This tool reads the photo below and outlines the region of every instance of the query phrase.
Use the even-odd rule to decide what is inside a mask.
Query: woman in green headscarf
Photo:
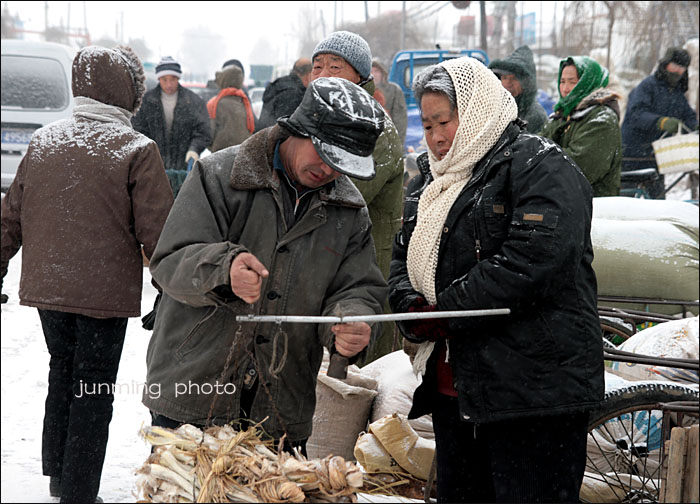
[[[608,88],[609,71],[587,56],[573,56],[560,61],[559,78],[560,99],[556,105],[550,122],[546,124],[540,134],[556,142],[577,163],[592,186],[596,196],[619,196],[622,151],[621,144],[621,132],[619,123],[620,111],[618,103],[619,94]]]

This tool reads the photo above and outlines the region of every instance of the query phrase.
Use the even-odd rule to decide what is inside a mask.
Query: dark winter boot
[[[49,490],[52,497],[60,497],[61,493],[61,478],[57,476],[56,477],[52,476],[50,480]]]

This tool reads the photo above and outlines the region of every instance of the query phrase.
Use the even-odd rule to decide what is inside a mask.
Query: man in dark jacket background
[[[164,57],[156,67],[156,75],[160,85],[146,93],[140,110],[132,119],[132,124],[136,130],[155,141],[158,146],[175,197],[187,174],[188,162],[197,160],[204,149],[210,144],[212,139],[210,121],[205,102],[198,95],[178,84],[182,74],[181,65],[171,57]]]
[[[99,489],[113,409],[115,383],[129,317],[140,316],[143,275],[143,252],[150,259],[174,199],[155,143],[133,129],[129,118],[139,106],[145,90],[145,75],[139,58],[127,46],[110,49],[92,46],[80,50],[73,61],[72,89],[76,104],[71,118],[47,125],[35,132],[14,181],[2,203],[2,278],[6,275],[9,261],[22,247],[22,270],[19,294],[21,305],[37,307],[50,357],[42,443],[43,474],[50,477],[49,493],[65,502],[95,502]]]
[[[294,63],[292,71],[289,75],[278,78],[267,86],[263,95],[263,107],[257,125],[257,131],[276,124],[276,120],[281,117],[291,115],[301,102],[311,77],[312,64],[310,59],[306,58],[300,58]]]
[[[535,133],[539,132],[547,120],[547,114],[536,98],[537,90],[536,69],[532,52],[526,44],[518,48],[509,57],[493,60],[488,67],[498,76],[502,84],[513,96],[518,106],[518,116],[527,122],[526,130]]]
[[[676,134],[680,123],[691,129],[697,129],[698,125],[696,114],[689,105],[685,95],[688,88],[688,74],[687,70],[691,60],[689,53],[682,48],[670,47],[660,61],[655,72],[643,80],[629,95],[625,117],[621,128],[623,149],[622,170],[626,171],[653,167],[657,168],[657,164],[651,144],[665,133]]]

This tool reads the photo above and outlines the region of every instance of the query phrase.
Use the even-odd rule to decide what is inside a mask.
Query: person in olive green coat
[[[403,203],[403,147],[397,128],[387,115],[384,130],[377,141],[373,156],[375,162],[376,174],[375,178],[368,181],[352,179],[366,202],[373,227],[372,232],[378,263],[384,278],[388,278],[394,239],[401,226]],[[318,43],[312,55],[312,81],[321,77],[340,77],[359,85],[372,96],[376,88],[371,73],[372,60],[371,51],[366,41],[359,35],[346,31],[337,31]],[[395,338],[400,340],[393,323],[385,323],[379,336],[371,344],[366,357],[360,364],[364,365],[394,350]],[[391,312],[387,304],[384,311]]]
[[[489,67],[499,78],[502,84],[511,94],[515,99],[518,109],[518,116],[527,122],[526,130],[535,133],[539,132],[547,121],[547,115],[543,107],[536,99],[537,93],[536,67],[531,49],[526,45],[518,48],[508,57],[491,61]]]
[[[209,419],[217,426],[241,418],[262,423],[262,428],[275,439],[283,438],[302,451],[311,432],[316,400],[316,381],[325,348],[354,362],[369,342],[371,329],[368,323],[336,324],[298,323],[289,324],[236,322],[236,316],[250,314],[326,316],[331,315],[373,315],[381,312],[388,287],[377,266],[371,235],[371,224],[363,199],[347,174],[370,179],[375,173],[371,154],[384,124],[382,108],[357,86],[343,79],[320,79],[310,85],[300,106],[291,116],[278,119],[278,124],[256,133],[240,145],[224,149],[198,161],[187,178],[167,220],[149,267],[153,277],[164,289],[147,355],[147,383],[141,400],[151,411],[154,426],[175,427],[182,423],[205,425]]]
[[[622,153],[619,119],[620,113],[618,101],[621,95],[607,87],[609,79],[608,71],[594,60],[585,56],[573,56],[560,61],[559,80],[560,101],[555,105],[551,120],[542,130],[541,135],[555,141],[576,162],[593,188],[595,197],[612,196],[619,196]]]

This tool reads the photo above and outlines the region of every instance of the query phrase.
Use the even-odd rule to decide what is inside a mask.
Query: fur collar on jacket
[[[571,115],[571,118],[575,120],[579,120],[589,113],[593,108],[599,105],[606,105],[612,109],[620,118],[620,111],[619,102],[621,95],[616,90],[609,87],[605,88],[598,88],[582,99]]]
[[[280,184],[279,179],[272,168],[275,148],[278,141],[286,139],[289,135],[277,125],[267,128],[253,135],[239,146],[230,148],[235,150],[236,154],[233,163],[230,182],[233,188],[239,190],[273,189],[278,191]],[[322,188],[319,192],[320,199],[330,204],[360,208],[366,206],[363,197],[359,191],[346,175],[341,175],[330,188]],[[228,149],[219,152],[230,151]]]

